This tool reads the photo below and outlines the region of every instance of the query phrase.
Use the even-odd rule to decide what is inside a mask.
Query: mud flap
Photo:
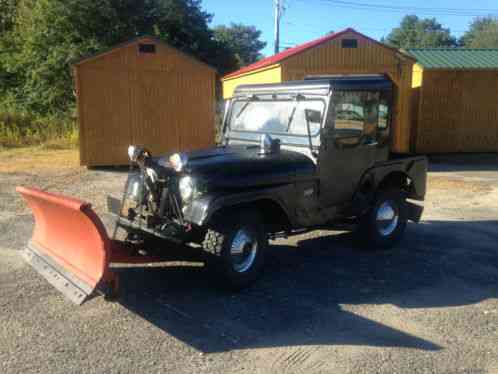
[[[83,303],[95,290],[101,282],[112,281],[114,276],[109,269],[112,241],[107,235],[104,225],[91,208],[90,204],[76,199],[46,192],[33,188],[17,187],[17,189],[32,210],[35,220],[35,225],[33,235],[27,247],[22,253],[27,262],[70,300],[79,305]]]
[[[424,208],[425,207],[416,204],[409,201],[407,201],[406,204],[407,211],[407,215],[408,219],[416,223],[420,221]]]

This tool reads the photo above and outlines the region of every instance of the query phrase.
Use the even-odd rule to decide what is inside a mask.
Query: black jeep
[[[423,208],[409,200],[423,200],[425,195],[427,162],[425,157],[409,157],[390,153],[390,143],[393,87],[390,80],[382,76],[339,76],[322,79],[275,84],[239,86],[228,104],[223,124],[223,145],[212,149],[174,154],[154,159],[144,147],[130,146],[129,155],[132,162],[139,166],[139,171],[130,173],[123,201],[118,208],[120,216],[118,226],[127,229],[129,242],[137,243],[151,236],[199,246],[207,253],[207,261],[234,288],[244,287],[256,279],[263,267],[268,240],[319,228],[350,227],[358,232],[357,238],[368,248],[385,248],[393,245],[402,237],[408,220],[419,222]],[[116,211],[116,201],[111,199],[110,204]]]

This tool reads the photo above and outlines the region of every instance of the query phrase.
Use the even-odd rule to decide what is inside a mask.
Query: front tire
[[[407,219],[405,199],[405,195],[401,190],[395,189],[391,189],[386,191],[382,191],[378,194],[372,207],[360,220],[359,229],[357,235],[363,247],[377,249],[388,249],[395,245],[402,237],[406,229]]]
[[[264,265],[265,252],[268,244],[267,234],[258,213],[252,210],[242,210],[238,212],[225,212],[214,217],[213,223],[206,233],[202,248],[209,254],[208,265],[229,289],[238,290],[248,287],[261,275]]]

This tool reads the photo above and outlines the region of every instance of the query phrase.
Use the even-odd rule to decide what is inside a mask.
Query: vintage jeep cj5
[[[405,231],[407,220],[419,221],[423,208],[412,200],[423,200],[426,189],[427,158],[404,156],[390,152],[390,142],[392,110],[392,82],[384,76],[335,76],[326,78],[277,84],[239,86],[227,106],[224,121],[223,145],[212,149],[175,154],[155,158],[143,147],[130,145],[129,156],[138,171],[130,173],[122,202],[110,199],[110,206],[119,214],[118,225],[129,233],[125,242],[108,239],[96,215],[89,215],[105,245],[101,252],[101,260],[84,268],[79,263],[82,254],[73,251],[87,251],[88,257],[95,258],[95,247],[81,249],[73,244],[82,238],[69,238],[66,244],[42,243],[46,235],[35,235],[29,247],[31,258],[61,257],[65,260],[54,265],[65,279],[74,279],[73,267],[79,268],[85,277],[93,266],[101,269],[85,286],[82,298],[110,277],[109,262],[149,262],[148,257],[140,259],[144,243],[152,237],[165,239],[162,251],[168,251],[167,241],[197,244],[206,255],[206,262],[233,288],[245,287],[255,280],[262,270],[268,240],[318,228],[350,227],[358,232],[357,238],[369,249],[390,247],[399,240]],[[54,199],[67,199],[35,190],[20,188],[21,192],[32,206],[48,199],[55,205],[54,214],[62,214],[59,208],[62,204]],[[53,225],[70,225],[70,219],[41,218],[50,221],[42,225],[57,231],[70,229]],[[80,275],[76,283],[82,289]]]

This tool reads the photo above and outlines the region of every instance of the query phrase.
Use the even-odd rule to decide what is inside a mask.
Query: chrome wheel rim
[[[382,203],[377,212],[376,218],[377,226],[379,231],[382,236],[388,236],[392,234],[395,230],[398,225],[399,220],[399,216],[397,211],[392,201],[386,201]]]
[[[231,243],[230,252],[233,269],[237,272],[242,273],[250,269],[254,262],[256,257],[258,246],[257,239],[254,234],[244,229],[239,229],[235,234]]]

